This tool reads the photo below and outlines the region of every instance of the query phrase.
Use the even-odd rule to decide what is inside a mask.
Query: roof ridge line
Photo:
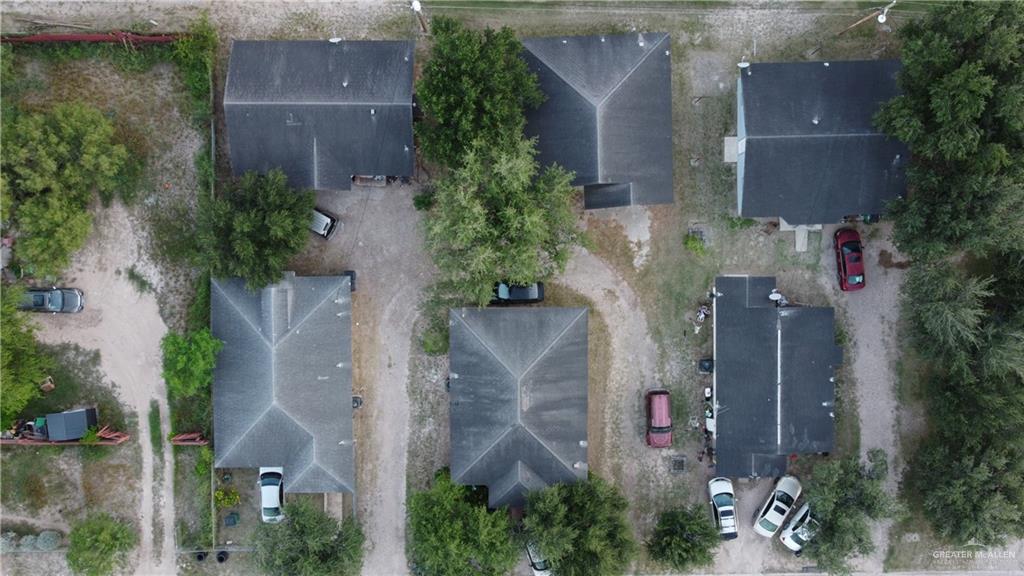
[[[471,462],[466,466],[465,470],[456,477],[452,478],[454,482],[460,479],[470,470],[488,453],[500,442],[513,431],[517,428],[524,428],[520,423],[513,423],[485,449]]]
[[[276,401],[272,401],[259,417],[255,418],[250,425],[227,450],[224,454],[224,458],[226,458],[236,449],[243,439],[247,437],[260,421],[268,414],[270,410],[276,406]]]
[[[656,50],[657,47],[670,37],[667,33],[663,38],[662,38],[644,55],[640,59],[604,97],[597,105],[598,109],[604,106],[603,105],[632,75]]]
[[[253,330],[268,347],[272,353],[274,349],[274,346],[266,337],[258,327],[246,316],[224,290],[220,286],[216,279],[211,279],[211,285],[216,287],[218,291],[222,294],[225,299],[236,312]]]
[[[310,312],[305,315],[299,322],[289,329],[289,331],[281,338],[278,341],[274,346],[275,352],[278,345],[280,345],[308,320],[314,313],[318,311],[323,304],[328,300],[331,295],[330,293],[336,290],[340,290],[340,286],[336,286],[327,290],[329,297],[325,297],[312,308]],[[343,279],[346,277],[336,277],[335,278]]]
[[[521,388],[521,384],[522,380],[551,349],[576,323],[582,316],[588,313],[589,309],[582,308],[580,313],[566,324],[562,330],[528,366],[524,369],[522,373],[517,379],[517,387]]]
[[[579,89],[546,60],[524,44],[524,48],[533,56],[546,67],[562,81],[587,102],[592,105],[596,114],[599,106],[599,102],[595,102],[586,95],[582,93]]]
[[[474,337],[498,362],[518,384],[519,377],[516,374],[495,352],[473,329],[472,327],[459,316],[459,320]]]

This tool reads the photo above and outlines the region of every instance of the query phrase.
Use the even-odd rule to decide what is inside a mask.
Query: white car
[[[731,480],[723,477],[718,477],[710,480],[708,486],[710,497],[710,501],[715,523],[723,540],[735,539],[738,534],[738,529],[735,514],[735,494]]]
[[[261,500],[261,520],[265,523],[279,523],[285,518],[282,510],[283,502],[283,468],[277,467],[260,467],[259,472],[259,481]]]
[[[552,576],[549,562],[543,557],[535,543],[531,542],[526,544],[527,555],[533,576]]]
[[[776,533],[801,493],[801,486],[799,480],[792,476],[787,475],[780,479],[775,486],[754,522],[754,532],[770,539]]]
[[[780,539],[784,545],[798,555],[800,555],[802,549],[807,542],[811,540],[817,531],[819,524],[810,514],[809,504],[805,503],[795,514],[781,533]]]

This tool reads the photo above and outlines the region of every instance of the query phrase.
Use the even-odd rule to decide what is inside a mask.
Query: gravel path
[[[859,227],[864,244],[867,284],[863,290],[851,293],[839,292],[836,277],[836,263],[831,243],[833,234],[840,226],[826,226],[823,231],[822,270],[819,280],[832,294],[832,300],[846,315],[845,325],[850,337],[852,358],[844,358],[845,363],[852,363],[860,424],[860,450],[863,458],[871,449],[880,448],[886,451],[889,468],[885,486],[887,491],[896,496],[904,462],[898,442],[900,407],[894,391],[897,380],[896,365],[901,345],[896,333],[900,317],[900,290],[906,276],[906,270],[894,267],[886,268],[879,264],[880,251],[888,251],[896,262],[904,260],[889,240],[892,228],[890,223]],[[856,569],[881,572],[888,545],[888,536],[892,521],[876,522],[872,528],[875,552],[867,557],[857,559]]]
[[[138,435],[130,441],[139,443],[142,452],[141,501],[139,511],[123,511],[125,519],[138,519],[140,534],[136,569],[139,574],[171,574],[175,573],[173,512],[174,504],[170,444],[164,439],[163,482],[154,484],[154,457],[149,435],[148,413],[152,398],[161,403],[161,427],[169,431],[164,383],[162,379],[160,342],[166,331],[154,296],[150,293],[140,294],[127,280],[124,271],[136,262],[140,248],[128,211],[118,202],[109,208],[95,212],[93,234],[65,274],[69,285],[81,289],[85,294],[85,309],[81,314],[44,316],[40,318],[40,340],[50,343],[71,342],[87,349],[98,349],[101,357],[101,367],[107,378],[117,386],[120,397],[138,416]],[[162,539],[159,544],[154,542],[153,518],[157,510],[161,511]]]

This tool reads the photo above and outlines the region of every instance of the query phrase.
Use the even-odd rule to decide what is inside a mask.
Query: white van
[[[333,235],[337,228],[341,227],[338,219],[325,211],[315,207],[309,227],[312,232],[326,239],[330,239]]]

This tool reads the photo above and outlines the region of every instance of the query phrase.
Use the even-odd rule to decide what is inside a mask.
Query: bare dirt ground
[[[67,284],[81,289],[85,294],[86,309],[80,314],[41,317],[39,336],[42,341],[51,343],[72,342],[86,348],[99,350],[103,372],[117,387],[122,398],[138,416],[138,436],[131,441],[139,443],[142,451],[142,469],[139,484],[142,494],[137,512],[128,514],[137,518],[140,535],[136,571],[145,574],[171,574],[175,573],[173,516],[174,500],[171,481],[157,483],[154,479],[154,467],[161,467],[163,479],[173,478],[172,460],[168,457],[162,461],[155,461],[149,438],[149,423],[146,417],[152,398],[161,404],[161,425],[169,430],[164,384],[161,375],[160,341],[166,330],[154,296],[150,293],[140,294],[122,272],[138,261],[142,248],[135,230],[136,224],[122,205],[115,203],[112,207],[96,212],[93,234],[85,246],[75,257],[72,265],[66,273]],[[162,534],[160,541],[154,541],[154,517],[159,517]],[[170,454],[171,446],[165,439],[164,454]]]
[[[406,386],[409,375],[409,360],[415,322],[422,291],[429,281],[432,268],[422,246],[421,216],[413,207],[412,198],[419,187],[393,185],[386,188],[356,188],[347,192],[319,192],[316,205],[340,217],[343,226],[328,243],[313,239],[305,252],[292,263],[297,273],[337,273],[349,269],[357,271],[356,291],[353,297],[353,332],[354,394],[363,396],[364,404],[354,415],[357,459],[357,510],[368,541],[363,573],[371,576],[406,573],[405,538],[406,458],[410,409]]]

